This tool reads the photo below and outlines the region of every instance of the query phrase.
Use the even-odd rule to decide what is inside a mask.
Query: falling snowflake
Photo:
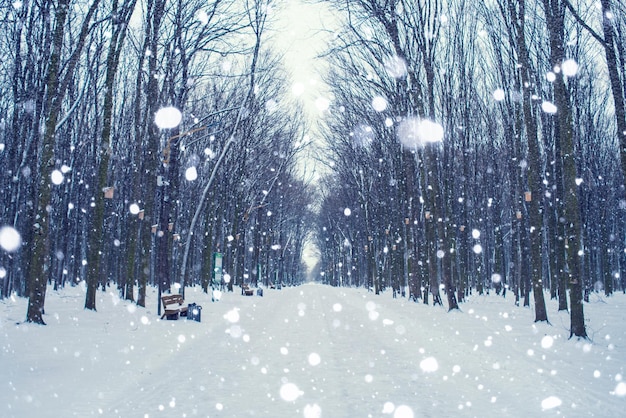
[[[561,68],[563,75],[568,77],[572,77],[576,75],[578,73],[579,67],[578,63],[573,59],[568,59],[562,63]]]
[[[395,409],[395,405],[391,402],[385,402],[384,406],[383,404],[383,409],[382,413],[385,414],[392,414]]]
[[[394,413],[393,418],[413,418],[414,416],[413,410],[408,406],[406,405],[401,405],[396,408]]]
[[[541,341],[541,344],[542,348],[547,349],[552,347],[554,342],[554,338],[550,336],[544,336]]]
[[[193,181],[197,179],[198,175],[197,170],[195,166],[190,166],[192,167],[187,168],[185,174],[185,176],[186,180],[191,181]]]
[[[428,357],[426,358],[420,362],[420,367],[423,371],[427,373],[431,373],[437,371],[439,366],[437,361],[436,358],[432,357]]]
[[[233,309],[227,312],[224,316],[224,318],[228,321],[232,323],[235,323],[239,321],[240,317],[239,312],[237,308],[233,308]]]
[[[201,10],[198,10],[195,16],[197,20],[198,21],[204,25],[208,24],[209,20],[209,16],[208,15],[205,11]]]
[[[304,409],[303,412],[305,418],[319,418],[322,416],[322,412],[321,407],[317,404],[307,404]]]
[[[442,142],[444,135],[444,130],[442,126],[438,123],[428,120],[424,120],[419,124],[418,131],[418,135],[424,143],[431,143]]]
[[[321,358],[319,354],[315,353],[311,353],[308,357],[308,361],[311,366],[316,366],[320,364],[321,360]]]
[[[280,397],[284,400],[288,402],[293,402],[304,393],[293,383],[286,383],[281,386],[280,391]]]
[[[161,129],[172,129],[178,127],[182,120],[182,113],[177,108],[169,106],[171,107],[165,107],[158,110],[155,115],[155,124]]]
[[[63,183],[64,177],[61,171],[59,170],[53,170],[51,174],[51,180],[54,185],[59,185]]]
[[[444,131],[442,126],[435,122],[428,120],[422,120],[415,118],[408,118],[399,124],[397,131],[398,140],[405,146],[409,148],[415,148],[424,147],[426,144],[431,143],[442,142],[444,135]]]
[[[138,204],[134,203],[133,202],[130,206],[129,204],[129,211],[132,215],[136,215],[139,214],[140,210],[140,208]]]
[[[503,89],[499,88],[493,92],[493,96],[494,100],[498,101],[503,101],[505,98],[505,92]]]
[[[562,403],[561,399],[555,396],[550,396],[546,398],[541,402],[542,409],[546,410],[555,408],[561,405]]]
[[[20,233],[14,228],[10,226],[5,226],[0,229],[0,245],[5,251],[9,252],[13,252],[19,249],[21,245],[22,241]]]
[[[557,113],[557,106],[552,103],[548,101],[543,101],[541,105],[542,110],[546,113],[549,114],[553,114]]]
[[[388,103],[386,99],[384,97],[380,96],[375,96],[372,100],[372,106],[374,110],[378,112],[382,112],[387,109]]]
[[[406,76],[408,69],[407,65],[404,59],[398,56],[394,55],[386,59],[384,63],[384,67],[387,73],[390,77],[397,78],[402,78]]]

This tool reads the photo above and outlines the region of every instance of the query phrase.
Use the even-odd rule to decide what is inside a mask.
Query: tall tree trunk
[[[565,82],[565,76],[561,70],[554,83],[554,96],[557,109],[557,133],[561,146],[561,156],[563,163],[564,212],[566,239],[567,260],[570,276],[570,299],[571,309],[570,314],[571,322],[570,337],[575,336],[582,338],[587,337],[584,321],[583,300],[582,301],[583,273],[582,262],[583,250],[581,229],[582,225],[578,195],[577,173],[574,142],[572,111],[569,94]],[[549,36],[551,64],[556,67],[561,65],[565,59],[564,48],[564,23],[565,7],[561,0],[543,0],[547,21],[547,27]]]
[[[543,289],[542,270],[543,220],[543,214],[542,169],[537,123],[532,106],[531,89],[533,85],[531,75],[531,69],[525,35],[525,0],[517,1],[517,9],[512,0],[508,0],[512,19],[515,23],[515,27],[517,38],[517,49],[522,85],[523,111],[528,147],[528,169],[527,174],[528,188],[525,193],[525,199],[528,205],[529,221],[529,229],[531,268],[531,278],[535,307],[535,322],[542,321],[548,321]]]
[[[156,164],[153,160],[158,159],[158,132],[153,120],[158,103],[158,84],[155,80],[156,70],[157,39],[162,17],[164,12],[164,0],[147,2],[146,17],[145,21],[146,31],[143,41],[142,48],[139,52],[133,111],[135,126],[133,133],[134,137],[134,158],[139,161],[137,167],[133,167],[131,195],[143,205],[143,218],[138,222],[131,222],[131,230],[128,232],[137,238],[129,241],[130,245],[127,256],[127,274],[138,272],[138,296],[137,305],[145,307],[147,285],[151,276],[151,249],[152,239],[151,226],[156,218],[154,204],[154,191],[156,187]],[[147,60],[148,73],[144,75],[144,66]],[[147,99],[144,107],[143,102],[144,93]],[[160,301],[157,308],[160,313],[161,307]],[[147,76],[147,83],[143,80]]]
[[[133,0],[129,4],[125,4],[123,10],[118,10],[118,1],[114,1],[111,12],[115,19],[107,56],[107,64],[105,84],[105,94],[103,106],[103,126],[100,138],[100,143],[94,147],[98,152],[95,163],[97,167],[95,195],[95,210],[92,221],[92,226],[89,230],[87,257],[87,287],[85,303],[85,309],[96,310],[96,290],[100,279],[102,258],[104,253],[104,240],[102,239],[107,199],[105,199],[104,190],[106,186],[113,187],[107,183],[107,174],[111,152],[111,138],[113,107],[113,96],[115,79],[118,69],[120,56],[127,31],[127,25],[137,0]],[[131,284],[130,298],[132,299],[132,285],[134,281],[132,276],[125,279]]]
[[[70,0],[60,0],[55,13],[55,25],[52,43],[52,50],[49,62],[46,85],[47,98],[44,109],[47,113],[39,169],[39,176],[35,191],[40,195],[35,197],[37,205],[32,257],[27,279],[27,286],[29,294],[29,300],[26,321],[44,325],[43,316],[48,270],[50,265],[49,230],[51,211],[51,186],[49,182],[54,164],[54,146],[56,127],[62,99],[59,95],[59,72],[65,28]]]

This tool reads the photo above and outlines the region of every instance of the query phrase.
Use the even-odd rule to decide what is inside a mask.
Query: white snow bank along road
[[[626,298],[622,295],[584,305],[594,343],[568,341],[567,316],[556,312],[556,305],[549,305],[553,326],[533,323],[532,310],[513,306],[513,301],[494,296],[474,297],[457,312],[391,298],[389,293],[377,296],[362,289],[336,289],[318,284],[280,290],[265,290],[265,297],[244,297],[235,292],[214,303],[198,289],[187,289],[186,300],[203,305],[202,321],[158,321],[156,295],[151,292],[147,310],[118,299],[114,293],[101,294],[97,313],[82,310],[85,292],[78,286],[47,295],[47,327],[19,324],[26,312],[26,300],[18,299],[0,301],[0,368],[3,377],[0,389],[1,416],[14,417],[109,416],[132,417],[388,417],[399,418],[447,416],[471,417],[586,416],[621,417],[626,405],[626,385],[623,381],[626,354],[624,341],[626,325],[621,320]]]

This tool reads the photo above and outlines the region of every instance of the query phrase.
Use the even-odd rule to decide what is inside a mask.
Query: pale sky
[[[295,83],[291,86],[292,92],[304,103],[304,109],[311,123],[311,130],[309,134],[313,142],[316,142],[316,124],[324,114],[324,107],[330,103],[331,99],[319,73],[324,70],[324,61],[315,58],[318,53],[325,50],[327,43],[334,37],[330,29],[338,24],[326,5],[306,3],[302,0],[283,0],[281,6],[274,9],[274,21],[271,34],[273,46],[285,54],[285,65],[292,74]],[[305,182],[316,178],[324,168],[305,155],[301,160]],[[310,270],[318,261],[319,255],[316,247],[309,242],[305,247],[303,257]],[[315,154],[317,150],[309,148],[308,153]]]
[[[270,35],[271,47],[283,52],[285,65],[292,74],[294,82],[290,87],[292,92],[302,103],[307,116],[310,122],[309,140],[314,143],[320,140],[316,126],[327,111],[327,107],[331,104],[332,99],[329,95],[327,86],[323,82],[319,72],[325,71],[323,59],[315,59],[320,52],[325,52],[328,44],[334,36],[333,30],[338,26],[336,19],[331,13],[327,5],[304,0],[284,0],[274,7]],[[303,178],[307,181],[316,180],[325,168],[319,164],[315,164],[310,155],[318,155],[319,150],[309,147],[306,151],[309,155],[302,156]]]
[[[335,21],[325,4],[314,4],[306,3],[302,0],[284,0],[283,5],[277,6],[274,12],[276,18],[275,29],[272,34],[279,49],[285,51],[285,63],[294,75],[295,82],[294,93],[314,102],[324,94],[317,68],[323,69],[321,62],[315,60],[315,56],[321,51],[326,50],[326,45],[333,35],[329,31]]]

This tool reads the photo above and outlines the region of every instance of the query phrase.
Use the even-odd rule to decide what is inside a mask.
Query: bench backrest
[[[182,305],[184,302],[183,296],[179,294],[174,294],[176,295],[165,295],[161,297],[164,307],[166,307],[169,305],[175,304]]]

